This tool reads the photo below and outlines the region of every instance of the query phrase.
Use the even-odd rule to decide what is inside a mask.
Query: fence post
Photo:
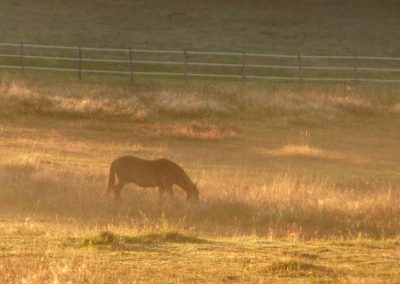
[[[188,62],[187,55],[187,51],[185,48],[184,53],[184,76],[186,82],[188,78]]]
[[[354,80],[357,84],[358,80],[358,59],[356,54],[354,57]]]
[[[82,78],[82,53],[81,48],[82,47],[78,46],[79,62],[79,66],[78,73],[79,79],[81,82]]]
[[[132,53],[132,49],[130,47],[129,49],[129,54],[130,70],[130,75],[131,83],[133,83],[134,79],[133,66],[133,62],[132,57],[133,57]]]
[[[242,54],[242,66],[241,70],[242,76],[242,83],[244,83],[246,77],[245,76],[246,60],[246,54],[244,51]]]
[[[302,68],[301,55],[299,51],[298,56],[298,76],[300,83],[302,80]]]
[[[24,47],[22,41],[20,44],[20,59],[21,73],[23,76],[24,72]]]

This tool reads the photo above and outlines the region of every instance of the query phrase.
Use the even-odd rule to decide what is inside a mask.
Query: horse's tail
[[[104,194],[105,195],[109,194],[112,190],[115,184],[115,167],[113,162],[110,167],[109,174],[108,185]]]

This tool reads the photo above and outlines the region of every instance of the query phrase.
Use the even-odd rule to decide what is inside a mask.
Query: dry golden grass
[[[396,89],[386,88],[384,94],[375,92],[379,89],[360,86],[355,88],[306,86],[298,90],[290,86],[279,88],[250,84],[245,92],[242,87],[222,84],[206,88],[196,84],[167,85],[161,93],[159,87],[145,84],[125,85],[69,84],[57,81],[49,84],[14,79],[13,83],[3,82],[0,89],[0,232],[0,282],[82,282],[95,283],[144,281],[155,282],[262,282],[331,281],[335,282],[394,281],[398,278],[400,215],[400,157],[398,153],[398,114],[393,110],[399,103]],[[182,191],[176,189],[176,199],[159,202],[156,190],[129,186],[122,192],[122,200],[118,202],[101,198],[106,182],[109,164],[116,156],[130,154],[146,158],[167,157],[182,165],[199,185],[202,200],[197,204],[186,204]],[[189,100],[181,100],[187,93]]]
[[[204,282],[283,283],[397,283],[400,278],[400,212],[399,99],[397,86],[308,84],[214,81],[145,80],[139,77],[130,85],[125,78],[84,75],[83,82],[77,82],[77,74],[67,75],[26,72],[23,78],[2,72],[0,86],[0,283],[133,283],[137,282],[176,283]],[[298,54],[399,56],[398,17],[400,7],[397,1],[354,0],[349,1],[170,1],[167,6],[160,0],[138,1],[30,1],[3,0],[0,11],[3,41],[86,46],[235,51]],[[197,204],[187,204],[181,191],[177,190],[176,199],[159,202],[156,191],[129,186],[124,190],[122,202],[115,202],[100,198],[106,183],[109,163],[116,157],[128,154],[149,158],[168,157],[183,166],[200,187],[201,201]],[[288,64],[280,61],[273,63],[268,59],[265,64]],[[214,59],[192,57],[193,61]],[[26,54],[35,54],[35,50],[26,49]],[[25,64],[36,64],[27,58]]]
[[[359,127],[359,121],[365,120],[366,130],[372,122],[384,128],[398,117],[389,111],[398,99],[390,89],[385,94],[374,95],[371,89],[363,97],[364,87],[359,87],[348,94],[349,88],[305,89],[296,96],[293,90],[267,92],[253,85],[244,98],[241,89],[221,85],[205,90],[198,86],[170,87],[158,94],[157,89],[122,86],[118,92],[96,98],[96,94],[107,94],[110,86],[100,86],[88,93],[89,85],[72,86],[68,89],[58,89],[58,83],[52,88],[28,81],[16,81],[2,84],[1,112],[4,123],[1,129],[3,199],[4,205],[15,209],[20,207],[42,214],[52,213],[98,218],[107,216],[111,218],[117,212],[127,218],[145,216],[151,220],[165,210],[174,221],[211,233],[220,226],[224,227],[222,234],[243,233],[269,234],[280,237],[296,234],[300,238],[339,236],[344,237],[362,235],[372,237],[395,237],[399,229],[398,184],[397,176],[384,180],[381,167],[391,174],[396,157],[391,152],[397,136],[385,142],[378,141],[361,126],[360,141],[353,141],[351,136],[346,137],[347,127],[340,127],[342,123],[355,123],[355,129]],[[124,203],[110,209],[108,203],[98,197],[103,190],[109,162],[117,156],[129,153],[151,158],[166,156],[188,167],[201,189],[202,202],[194,207],[183,206],[181,202],[168,204],[160,209],[155,191],[127,191]],[[338,125],[338,144],[331,144],[324,128]],[[380,150],[371,157],[369,136],[376,145],[387,143],[383,157]],[[212,101],[208,108],[202,109],[197,102],[206,103]],[[137,113],[146,113],[144,120],[138,120]],[[266,124],[269,128],[268,133],[262,132]],[[245,117],[248,123],[238,123]],[[316,142],[315,133],[321,137]],[[181,100],[189,92],[187,100]],[[345,139],[351,148],[346,148]],[[222,108],[227,111],[221,115]]]
[[[184,124],[180,123],[172,127],[172,130],[166,130],[179,138],[199,139],[204,140],[220,140],[237,137],[239,134],[239,130],[237,127],[221,126],[209,124],[200,124],[196,123]]]
[[[1,114],[5,115],[22,114],[39,114],[51,116],[56,116],[90,118],[106,118],[111,119],[122,118],[140,122],[163,118],[175,119],[218,118],[231,118],[256,119],[262,116],[288,123],[297,124],[305,123],[311,126],[326,121],[331,121],[349,116],[393,118],[398,116],[398,95],[395,87],[387,86],[382,89],[380,85],[368,85],[350,86],[329,85],[325,87],[312,85],[287,85],[283,88],[278,85],[249,83],[243,88],[238,83],[216,83],[212,86],[206,87],[200,82],[194,82],[183,86],[171,84],[153,86],[151,81],[146,83],[130,85],[122,80],[116,90],[113,83],[109,84],[78,83],[74,80],[59,79],[52,83],[52,87],[46,86],[45,82],[34,76],[25,80],[9,75],[0,83],[1,101],[2,107]]]
[[[399,239],[372,241],[361,237],[354,240],[324,240],[312,242],[305,242],[294,240],[286,241],[252,237],[217,238],[213,237],[196,237],[189,232],[179,233],[166,227],[165,219],[160,219],[160,228],[151,231],[134,229],[134,223],[89,227],[70,222],[66,225],[62,222],[41,222],[34,219],[18,221],[9,221],[1,225],[1,245],[0,282],[47,283],[95,283],[170,282],[178,283],[197,282],[249,282],[253,283],[266,282],[282,283],[315,282],[349,282],[358,283],[396,281],[400,275],[397,264],[400,257],[398,250]]]
[[[132,188],[126,189],[122,203],[111,204],[100,197],[106,183],[106,166],[102,164],[97,166],[81,164],[77,162],[51,163],[45,158],[39,158],[38,154],[33,153],[29,158],[24,155],[4,161],[1,179],[3,188],[2,192],[3,212],[26,211],[41,215],[58,215],[81,219],[109,221],[119,215],[122,220],[129,219],[157,220],[163,212],[174,223],[180,224],[185,228],[195,227],[199,231],[222,235],[241,234],[254,234],[275,237],[317,238],[322,237],[352,237],[360,235],[377,238],[397,236],[400,222],[399,192],[389,184],[380,186],[368,191],[350,189],[341,190],[322,178],[304,178],[285,173],[272,178],[261,171],[231,171],[227,173],[213,168],[197,167],[194,173],[203,173],[199,183],[201,190],[201,203],[194,205],[188,205],[184,203],[182,194],[177,196],[179,201],[166,203],[160,207],[157,194],[154,190],[137,190],[132,192]]]

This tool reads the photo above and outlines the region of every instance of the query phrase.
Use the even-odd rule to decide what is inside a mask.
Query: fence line
[[[77,72],[79,79],[82,79],[82,73],[112,74],[129,75],[132,81],[136,75],[169,76],[175,76],[182,77],[186,80],[191,77],[227,78],[244,80],[248,79],[314,81],[343,81],[400,83],[400,58],[394,57],[361,56],[317,55],[309,55],[267,54],[240,52],[223,52],[209,51],[167,50],[121,48],[100,48],[72,46],[48,45],[16,43],[0,43],[0,48],[7,48],[8,52],[0,52],[0,69],[20,69],[22,74],[26,70],[38,70],[68,72]],[[58,51],[66,50],[76,52],[77,56],[32,55],[27,52],[31,49],[36,49]],[[238,63],[225,62],[195,61],[190,61],[190,56],[216,56],[221,59],[230,60],[234,57],[238,59]],[[99,69],[95,68],[91,69],[82,67],[86,63],[125,64],[124,70],[115,70],[115,68]],[[108,56],[92,58],[84,57],[84,52],[112,53],[125,54],[127,59],[112,59]],[[351,77],[335,76],[307,76],[307,71],[341,72],[352,71]],[[168,56],[180,56],[181,60],[172,60],[168,58],[164,60],[151,59],[145,60],[136,59],[137,54],[148,54]],[[226,69],[220,74],[207,70],[203,72],[191,72],[189,67],[218,67],[228,69],[238,74],[226,73]],[[279,70],[297,72],[290,75],[260,75],[254,72],[262,72],[259,70]],[[140,70],[139,66],[170,66],[178,69],[164,71],[150,70]],[[292,64],[258,64],[253,64],[253,60],[287,60]],[[75,68],[67,67],[48,67],[49,61],[57,63],[64,62],[77,62]],[[344,66],[332,65],[320,66],[327,62],[339,60],[350,61]],[[395,66],[370,66],[376,62],[380,64],[384,63],[399,64]],[[383,74],[387,77],[365,77],[364,73],[375,74]],[[35,60],[43,65],[37,66],[27,64],[27,60]],[[317,66],[310,65],[309,60],[316,61]],[[6,61],[15,59],[12,65]],[[367,63],[368,66],[362,65]],[[12,48],[12,52],[8,49]]]
[[[21,55],[5,54],[0,54],[0,57],[18,58],[35,59],[47,59],[72,61],[93,62],[123,63],[150,64],[182,65],[182,62],[176,61],[161,61],[119,60],[94,58],[88,59],[89,58],[69,57],[45,56],[41,56],[23,55],[21,58]],[[198,66],[209,66],[232,67],[243,67],[243,64],[225,63],[199,62],[187,62],[187,65]],[[313,66],[302,66],[302,69],[325,70],[352,70],[355,68],[353,67],[327,66],[323,67]],[[247,64],[246,67],[259,68],[269,68],[292,69],[298,69],[298,66],[278,65],[267,65],[251,64]],[[356,69],[362,71],[367,71],[400,72],[400,68],[369,68],[361,67]],[[306,56],[301,56],[302,59]]]
[[[163,53],[169,53],[182,54],[183,51],[175,50],[165,50],[143,49],[116,48],[103,48],[85,47],[81,47],[82,51],[102,51],[125,52],[129,52],[130,49],[133,52]],[[205,55],[221,55],[242,56],[244,53],[236,52],[224,52],[202,51],[191,51],[187,50],[188,55],[194,54]],[[75,50],[79,47],[75,46],[46,45],[32,44],[22,44],[26,47],[38,48],[55,49],[64,49]],[[348,56],[314,55],[301,55],[302,58],[330,59],[353,59],[355,56]],[[267,57],[276,57],[293,58],[297,58],[297,55],[271,54],[250,53],[246,53],[247,56],[251,56],[258,57],[256,56]],[[391,60],[400,61],[400,57],[387,57],[365,56],[358,56],[359,59],[384,60]],[[21,43],[0,43],[0,46],[20,47]]]

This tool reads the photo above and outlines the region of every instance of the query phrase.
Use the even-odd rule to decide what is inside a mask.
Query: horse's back
[[[148,160],[141,159],[134,156],[123,156],[116,159],[112,162],[111,167],[113,169],[120,180],[128,182],[138,182],[142,184],[147,184],[151,185],[155,184],[157,179],[156,172],[151,164]]]
[[[153,160],[152,162],[156,165],[157,168],[166,172],[174,173],[179,174],[184,170],[178,165],[172,161],[164,158],[160,158],[162,159]]]
[[[153,162],[159,165],[167,167],[178,167],[180,168],[177,164],[170,160],[164,158],[160,158],[160,159],[153,160],[152,162]]]
[[[165,158],[153,160],[147,160],[143,159],[133,156],[123,156],[118,158],[113,161],[111,166],[120,177],[137,177],[159,179],[167,176],[170,178],[174,178],[178,177],[183,173],[183,169],[175,163]]]
[[[135,156],[129,155],[125,155],[127,156],[122,156],[117,158],[114,160],[113,160],[112,164],[118,165],[119,164],[132,164],[139,163],[139,164],[143,162],[148,161],[143,159],[142,159]]]
[[[153,161],[158,164],[161,170],[166,175],[171,178],[173,183],[178,185],[179,187],[183,184],[192,184],[191,180],[187,174],[184,169],[174,162],[167,159],[158,159]]]

